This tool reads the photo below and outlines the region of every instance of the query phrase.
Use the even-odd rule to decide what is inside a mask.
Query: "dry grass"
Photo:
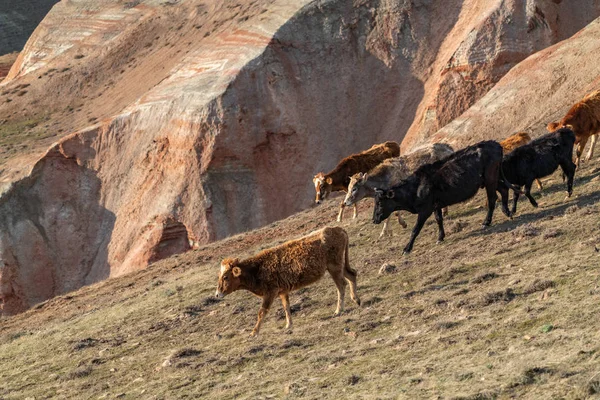
[[[265,228],[242,235],[157,263],[144,271],[97,284],[41,304],[25,314],[0,320],[0,399],[46,398],[205,399],[309,398],[426,399],[588,398],[599,393],[600,272],[598,268],[600,237],[599,216],[588,207],[600,199],[600,183],[589,165],[577,173],[574,197],[564,202],[563,186],[549,186],[539,200],[544,205],[536,210],[523,200],[513,221],[496,212],[492,228],[479,229],[485,211],[473,207],[484,202],[480,194],[472,203],[451,208],[449,219],[462,221],[463,228],[448,236],[444,244],[436,245],[437,228],[433,218],[426,225],[409,257],[400,256],[410,230],[377,241],[380,227],[370,223],[370,202],[361,203],[359,219],[342,222],[351,237],[351,263],[358,271],[359,292],[364,302],[360,309],[348,300],[345,314],[333,318],[336,299],[334,285],[330,277],[291,295],[295,331],[286,333],[280,304],[274,305],[257,340],[248,337],[261,301],[246,292],[237,292],[219,302],[213,299],[219,259],[228,255],[244,256],[284,239],[305,233],[334,220],[338,199]],[[384,262],[396,266],[394,274],[378,274]]]

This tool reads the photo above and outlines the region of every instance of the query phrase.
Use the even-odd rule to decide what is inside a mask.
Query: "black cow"
[[[464,148],[441,160],[420,167],[409,177],[396,186],[386,191],[378,190],[376,192],[373,222],[377,224],[389,217],[392,212],[398,210],[405,210],[414,214],[418,214],[417,222],[413,229],[410,240],[404,249],[403,254],[409,253],[412,249],[415,240],[427,219],[434,213],[439,228],[438,243],[444,240],[445,234],[443,224],[442,208],[465,201],[474,196],[480,188],[486,188],[488,203],[488,211],[483,226],[490,226],[497,198],[496,191],[500,192],[502,199],[502,210],[509,218],[511,215],[508,209],[508,189],[513,187],[504,179],[500,178],[500,168],[503,151],[501,145],[494,141],[484,141],[477,144]]]
[[[505,178],[517,187],[525,186],[525,195],[534,207],[538,207],[537,203],[530,193],[531,187],[535,179],[542,178],[551,174],[560,166],[563,172],[563,181],[566,174],[567,180],[567,189],[568,197],[571,197],[574,175],[577,166],[572,160],[572,156],[575,139],[575,134],[571,129],[562,128],[550,133],[546,134],[514,150],[503,158],[502,168]],[[513,199],[512,213],[515,213],[520,192],[516,190]]]

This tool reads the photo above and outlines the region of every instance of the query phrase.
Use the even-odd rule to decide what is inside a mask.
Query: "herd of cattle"
[[[497,200],[496,192],[500,193],[502,211],[509,218],[515,213],[519,196],[524,193],[534,207],[539,206],[530,193],[534,180],[542,190],[540,179],[551,174],[560,167],[567,182],[567,196],[571,197],[574,175],[587,141],[591,136],[591,145],[585,160],[591,159],[600,128],[600,90],[589,94],[571,108],[561,120],[547,125],[548,133],[534,140],[525,131],[514,134],[502,142],[484,141],[456,151],[446,144],[435,143],[401,156],[399,144],[391,141],[376,145],[365,151],[345,158],[329,173],[318,173],[313,180],[316,192],[316,204],[321,203],[332,191],[345,191],[346,195],[340,206],[337,220],[341,222],[345,206],[354,206],[354,218],[357,214],[356,203],[366,197],[374,198],[373,223],[378,224],[385,221],[380,237],[388,232],[388,219],[394,211],[406,211],[417,215],[417,220],[403,254],[409,253],[426,221],[433,213],[439,229],[438,242],[442,242],[445,236],[443,218],[449,206],[463,202],[475,196],[480,188],[485,188],[487,197],[487,214],[482,226],[490,226]],[[219,298],[242,288],[262,298],[258,319],[251,336],[257,335],[263,319],[275,298],[280,296],[286,316],[286,329],[292,329],[289,299],[289,292],[314,283],[328,271],[337,285],[338,301],[335,316],[343,311],[346,280],[350,285],[352,299],[360,306],[360,300],[356,291],[356,271],[349,266],[348,235],[342,227],[327,227],[309,235],[263,251],[245,260],[229,258],[222,261],[216,294]],[[511,189],[513,193],[512,209],[507,206]],[[406,224],[398,212],[398,221],[405,228]],[[577,144],[575,162],[573,162],[573,147]]]

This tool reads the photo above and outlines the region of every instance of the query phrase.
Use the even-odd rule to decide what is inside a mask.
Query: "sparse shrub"
[[[460,325],[460,322],[454,321],[441,321],[443,322],[439,322],[434,325],[434,329],[440,331],[448,330],[454,328],[459,325]]]
[[[485,306],[493,304],[493,303],[502,302],[508,303],[516,296],[511,288],[507,288],[507,289],[499,291],[492,292],[484,294],[483,298],[481,300],[481,305]]]
[[[513,237],[518,240],[521,240],[525,238],[529,238],[537,236],[540,234],[540,228],[535,225],[531,223],[527,223],[516,228],[512,233]]]
[[[555,327],[551,324],[546,324],[541,327],[541,332],[543,333],[547,333],[551,332],[554,328]]]
[[[551,280],[540,280],[536,279],[529,285],[524,289],[523,293],[528,295],[537,292],[542,291],[555,286],[555,282]]]
[[[482,274],[481,274],[473,278],[470,283],[473,284],[479,284],[493,279],[499,276],[496,273],[492,272],[487,272]]]
[[[356,385],[360,380],[360,376],[354,374],[350,376],[347,381],[349,385]]]
[[[451,222],[446,230],[447,233],[451,234],[455,234],[460,232],[464,230],[469,224],[466,222],[459,219],[456,220]]]
[[[569,207],[564,211],[564,215],[567,215],[572,214],[578,211],[579,209],[580,208],[576,205],[573,205]]]
[[[69,380],[86,377],[86,376],[90,375],[92,371],[92,367],[90,366],[82,366],[69,373],[64,377]]]
[[[600,394],[600,380],[592,380],[588,382],[587,387],[587,392],[589,395]]]
[[[178,350],[173,353],[172,358],[180,358],[196,356],[200,355],[202,352],[198,350],[191,348],[183,348],[185,349]]]
[[[562,233],[560,230],[556,229],[551,229],[543,233],[542,238],[544,239],[548,239],[557,237],[561,235]]]

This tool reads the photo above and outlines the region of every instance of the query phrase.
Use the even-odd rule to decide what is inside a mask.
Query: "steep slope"
[[[528,130],[536,135],[546,133],[546,124],[559,118],[577,101],[591,91],[600,88],[600,65],[589,62],[588,56],[600,51],[600,44],[597,40],[600,30],[600,20],[597,19],[570,39],[537,53],[523,61],[500,80],[489,93],[463,114],[435,134],[432,140],[448,142],[460,147],[478,140],[487,139],[501,139],[517,131]]]
[[[340,224],[350,233],[350,264],[358,270],[358,290],[364,305],[359,309],[350,302],[342,317],[332,317],[336,302],[335,287],[330,277],[291,295],[294,331],[286,334],[280,303],[274,305],[257,340],[248,338],[261,300],[245,292],[234,293],[220,302],[213,299],[220,259],[226,256],[242,257],[327,224],[335,217],[338,199],[253,232],[238,235],[159,262],[142,271],[109,280],[42,303],[25,313],[0,319],[0,396],[5,399],[42,398],[196,398],[209,399],[304,398],[485,399],[594,398],[600,387],[597,371],[600,297],[598,201],[600,197],[600,162],[596,161],[577,172],[574,197],[564,202],[564,186],[558,173],[544,180],[544,195],[535,194],[542,207],[534,210],[526,200],[520,203],[519,215],[509,221],[498,211],[489,230],[481,231],[484,197],[480,194],[470,203],[450,208],[446,242],[436,246],[437,225],[432,218],[426,225],[409,257],[400,254],[410,232],[394,224],[395,237],[377,241],[380,227],[370,223],[371,201],[360,204],[359,219]],[[379,275],[378,270],[385,262],[396,266],[396,273]],[[409,226],[415,222],[415,216],[408,216]]]
[[[572,2],[548,0],[538,1],[503,0],[484,2],[473,1],[467,6],[466,1],[459,19],[447,37],[431,68],[432,71],[425,82],[423,98],[417,110],[414,122],[407,133],[403,145],[403,149],[408,149],[420,142],[426,141],[438,130],[459,116],[484,95],[512,68],[527,57],[547,47],[571,36],[591,22],[600,15],[600,0],[577,2],[576,6]]]
[[[81,0],[59,2],[36,30],[0,88],[0,222],[0,313],[16,313],[46,298],[104,278],[146,267],[150,262],[238,232],[261,226],[309,207],[312,201],[310,176],[315,172],[332,168],[341,156],[370,146],[373,142],[403,139],[435,85],[439,70],[455,53],[453,66],[460,67],[490,57],[494,79],[521,57],[572,32],[598,13],[595,1],[582,1],[579,13],[565,13],[559,1],[529,1],[525,10],[510,1],[453,0],[443,2],[421,1],[316,1],[180,2],[156,0],[122,2]],[[566,23],[524,33],[537,6],[545,16],[563,15]],[[514,43],[520,43],[518,55],[502,63]],[[458,86],[441,96],[452,102]],[[515,20],[515,30],[507,29],[501,28]],[[474,53],[485,48],[483,58]]]

